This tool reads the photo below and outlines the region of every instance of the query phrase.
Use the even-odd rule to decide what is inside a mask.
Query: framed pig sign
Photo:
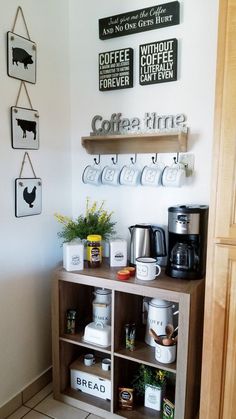
[[[11,121],[12,143],[12,148],[17,149],[39,149],[39,115],[37,110],[18,107],[14,106],[15,107],[11,107]]]
[[[7,32],[7,53],[8,57],[7,64],[7,71],[9,76],[15,78],[35,84],[36,82],[36,44],[30,40],[12,32]]]

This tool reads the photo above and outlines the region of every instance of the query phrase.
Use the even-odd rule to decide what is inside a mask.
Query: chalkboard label
[[[140,57],[140,67],[139,80],[141,85],[145,85],[157,83],[169,82],[177,80],[177,39],[174,38],[166,40],[140,45],[139,49]]]
[[[119,50],[104,52],[99,54],[99,90],[104,91],[117,89],[121,89],[133,87],[133,48],[125,48]]]
[[[160,28],[179,24],[179,1],[174,1],[172,2],[166,3],[147,8],[141,9],[126,13],[124,13],[105,18],[99,19],[99,38],[103,40],[116,37],[137,33]]]

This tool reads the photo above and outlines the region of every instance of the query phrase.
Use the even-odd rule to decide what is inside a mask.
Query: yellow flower
[[[54,215],[58,222],[63,223],[61,224],[67,225],[72,222],[72,219],[66,216],[60,215],[59,213],[55,213]]]

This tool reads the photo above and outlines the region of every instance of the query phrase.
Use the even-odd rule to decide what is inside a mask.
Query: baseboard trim
[[[9,416],[19,408],[30,399],[52,381],[52,367],[50,367],[28,385],[20,392],[16,395],[0,408],[0,419],[5,419]]]

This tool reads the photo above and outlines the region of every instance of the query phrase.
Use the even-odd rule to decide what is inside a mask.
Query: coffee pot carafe
[[[170,260],[171,266],[176,269],[187,270],[192,270],[195,268],[195,264],[198,260],[198,256],[193,246],[189,243],[181,243],[181,242],[175,244],[171,251]]]
[[[129,227],[130,235],[131,233],[130,246],[130,263],[134,265],[136,264],[136,258],[145,256],[148,257],[155,257],[153,258],[159,257],[166,256],[166,247],[165,234],[164,230],[160,227],[153,226],[146,224],[138,224]]]

